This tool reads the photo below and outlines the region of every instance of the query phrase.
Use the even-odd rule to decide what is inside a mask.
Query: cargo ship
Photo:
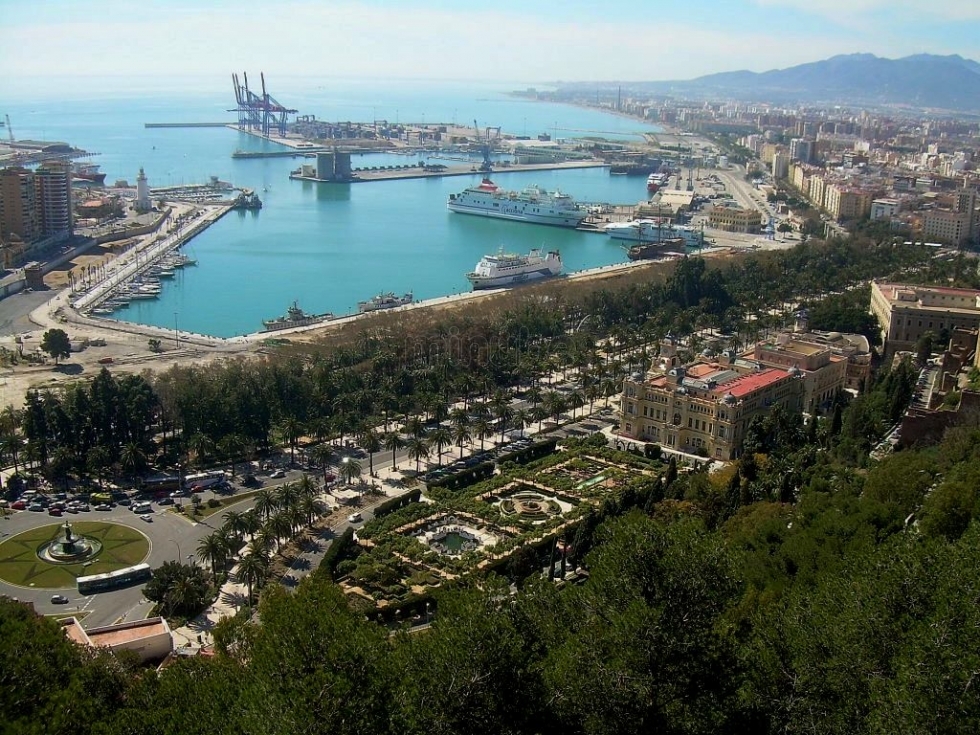
[[[80,163],[75,163],[72,168],[72,178],[75,180],[88,182],[100,185],[104,184],[106,173],[99,171],[100,167],[96,164]]]

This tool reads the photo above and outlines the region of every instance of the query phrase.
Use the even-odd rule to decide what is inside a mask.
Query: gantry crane
[[[482,172],[492,172],[492,162],[490,156],[490,150],[491,146],[490,137],[490,129],[488,128],[485,135],[481,134],[481,131],[476,120],[474,118],[474,126],[476,133],[477,140],[480,146],[480,150],[483,156],[483,160],[479,169]]]

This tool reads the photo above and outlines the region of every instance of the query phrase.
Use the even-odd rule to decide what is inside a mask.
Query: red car
[[[21,500],[17,500],[11,504],[11,508],[15,510],[25,510],[27,506],[25,501]]]
[[[53,507],[48,510],[48,514],[51,516],[61,517],[63,514],[61,508]]]

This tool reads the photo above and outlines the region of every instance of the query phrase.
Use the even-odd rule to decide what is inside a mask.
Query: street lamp
[[[179,312],[175,311],[174,313],[175,329],[175,339],[176,349],[179,349],[179,338],[178,323],[177,321]]]
[[[178,555],[177,556],[177,560],[179,564],[179,562],[182,556],[182,555],[179,543],[176,539],[172,539],[170,540],[174,543],[177,548]]]

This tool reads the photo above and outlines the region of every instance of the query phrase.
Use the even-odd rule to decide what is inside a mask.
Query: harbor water
[[[143,324],[226,337],[259,331],[262,321],[282,314],[295,299],[306,312],[356,313],[357,303],[383,291],[412,292],[418,300],[470,290],[465,276],[484,254],[503,249],[522,254],[535,247],[560,250],[567,273],[627,261],[624,247],[604,235],[451,213],[445,208],[448,196],[480,181],[480,175],[346,184],[322,184],[288,179],[301,158],[231,159],[234,151],[278,150],[279,146],[234,130],[218,128],[145,129],[145,122],[186,122],[228,119],[230,89],[220,87],[211,95],[148,99],[142,96],[7,104],[18,139],[60,140],[102,154],[89,160],[100,165],[109,183],[122,178],[132,183],[143,166],[153,187],[204,182],[211,176],[256,190],[265,205],[260,211],[233,211],[183,247],[199,264],[180,270],[157,299],[136,301],[116,312],[114,317]],[[626,139],[657,128],[621,116],[561,105],[548,105],[506,96],[507,88],[426,84],[417,88],[352,85],[274,90],[278,99],[325,120],[399,119],[403,122],[460,122],[473,119],[517,134]],[[645,198],[645,178],[611,176],[605,168],[494,173],[491,178],[503,189],[519,189],[535,184],[550,190],[559,189],[583,201],[633,204]],[[352,166],[404,165],[415,158],[391,154],[354,154]]]

